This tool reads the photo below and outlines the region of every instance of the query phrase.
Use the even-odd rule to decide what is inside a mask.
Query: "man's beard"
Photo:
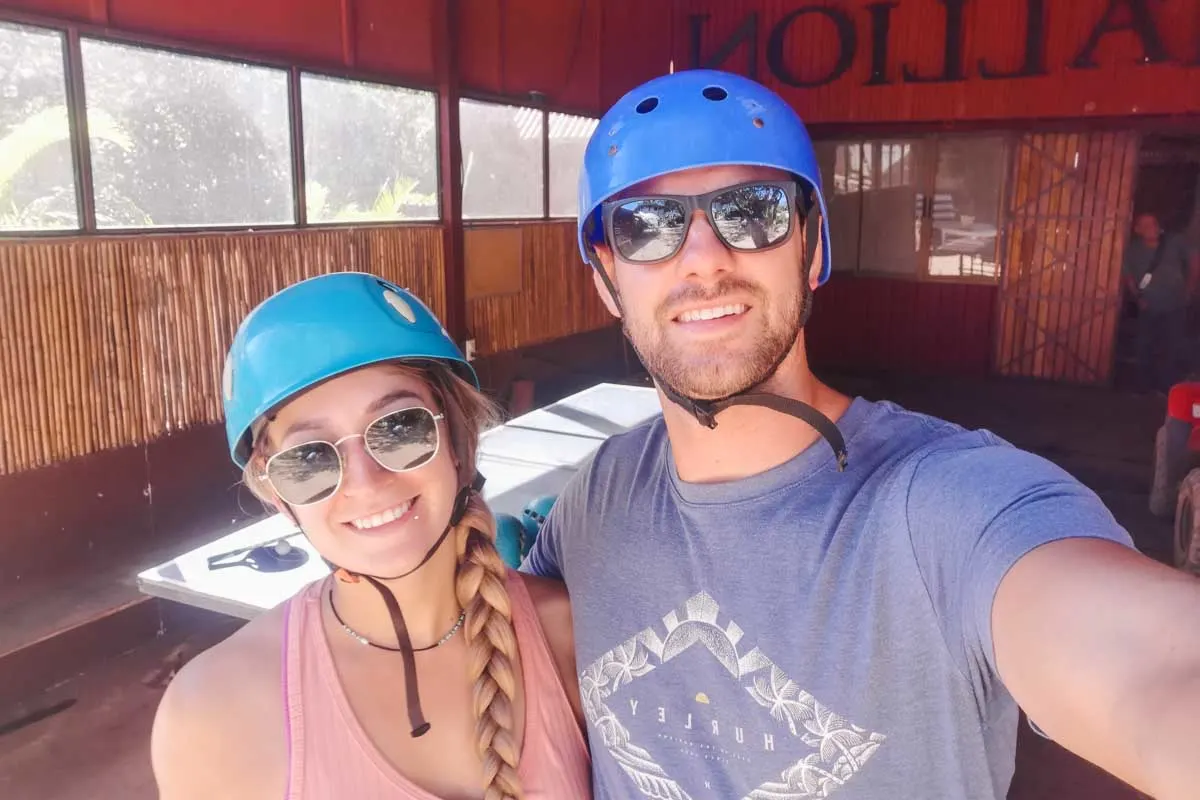
[[[771,379],[775,371],[794,346],[811,309],[812,293],[806,282],[799,292],[790,297],[773,299],[768,306],[765,293],[754,284],[739,278],[727,277],[708,292],[690,286],[673,293],[657,308],[651,321],[634,323],[626,315],[621,318],[623,331],[652,377],[687,397],[704,400],[716,400],[759,387]],[[735,292],[755,298],[753,306],[760,316],[761,323],[757,331],[751,333],[751,343],[734,348],[715,343],[711,349],[674,346],[666,334],[674,315],[670,310],[688,302],[712,302]]]

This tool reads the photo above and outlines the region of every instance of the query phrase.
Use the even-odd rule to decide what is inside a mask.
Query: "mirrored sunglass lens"
[[[686,209],[675,200],[665,199],[644,199],[631,201],[615,208],[612,215],[613,246],[625,261],[636,262],[653,261],[669,257],[678,249],[685,235],[687,218]]]
[[[425,408],[410,408],[391,413],[373,423],[367,430],[365,436],[366,446],[380,464],[394,471],[402,471],[416,468],[430,461],[438,449],[438,429],[433,414]]]
[[[341,466],[337,451],[328,442],[315,442],[295,446],[279,453],[268,462],[267,476],[277,493],[286,501],[294,505],[302,505],[317,502],[330,496],[337,488],[340,476]]]
[[[781,241],[788,234],[791,211],[786,192],[780,187],[765,185],[737,187],[714,198],[711,209],[715,225],[720,236],[733,248],[744,250],[753,250],[768,247]]]

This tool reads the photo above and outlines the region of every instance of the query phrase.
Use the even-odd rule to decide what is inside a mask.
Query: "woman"
[[[574,665],[569,604],[563,587],[506,569],[494,547],[494,519],[478,493],[475,458],[479,432],[495,418],[467,363],[431,313],[410,293],[368,274],[337,273],[297,283],[265,301],[242,322],[226,363],[222,393],[231,455],[252,491],[292,519],[333,569],[332,576],[312,584],[190,662],[173,680],[160,705],[152,737],[153,764],[163,800],[258,798],[559,799],[590,797],[588,761]]]

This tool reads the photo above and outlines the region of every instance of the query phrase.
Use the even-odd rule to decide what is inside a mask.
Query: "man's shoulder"
[[[1167,248],[1177,256],[1189,260],[1194,250],[1193,246],[1184,235],[1176,233],[1171,233],[1166,235]]]
[[[910,486],[934,476],[939,485],[952,485],[977,480],[989,474],[1017,469],[1030,470],[1040,475],[1052,473],[1056,476],[1065,475],[1060,469],[1043,458],[1020,448],[986,428],[971,428],[931,414],[908,409],[891,401],[872,402],[872,413],[867,424],[855,438],[861,449],[873,452],[880,468],[885,468],[896,478]]]
[[[882,459],[893,464],[908,462],[929,452],[965,450],[978,446],[980,442],[995,439],[988,431],[969,429],[960,424],[932,414],[911,409],[891,400],[864,401],[867,408],[863,426],[851,437],[851,443],[879,453]]]

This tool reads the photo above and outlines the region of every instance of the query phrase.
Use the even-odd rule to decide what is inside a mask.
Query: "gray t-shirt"
[[[1180,237],[1163,232],[1163,254],[1140,295],[1146,300],[1148,313],[1166,313],[1187,308],[1189,301],[1187,289],[1191,252],[1185,241]],[[1132,278],[1139,287],[1153,260],[1155,249],[1148,246],[1139,238],[1135,237],[1128,242],[1123,265],[1123,272]]]
[[[997,678],[990,628],[991,604],[1003,575],[1021,556],[1043,543],[1075,535],[1132,543],[1094,494],[1056,466],[982,431],[971,433],[944,421],[858,398],[838,422],[849,446],[849,467],[841,474],[824,440],[767,472],[725,484],[691,484],[678,479],[662,417],[608,440],[563,491],[522,569],[565,579],[572,601],[578,664],[598,798],[712,798],[886,800],[901,798],[1005,798],[1014,767],[1018,706]]]

